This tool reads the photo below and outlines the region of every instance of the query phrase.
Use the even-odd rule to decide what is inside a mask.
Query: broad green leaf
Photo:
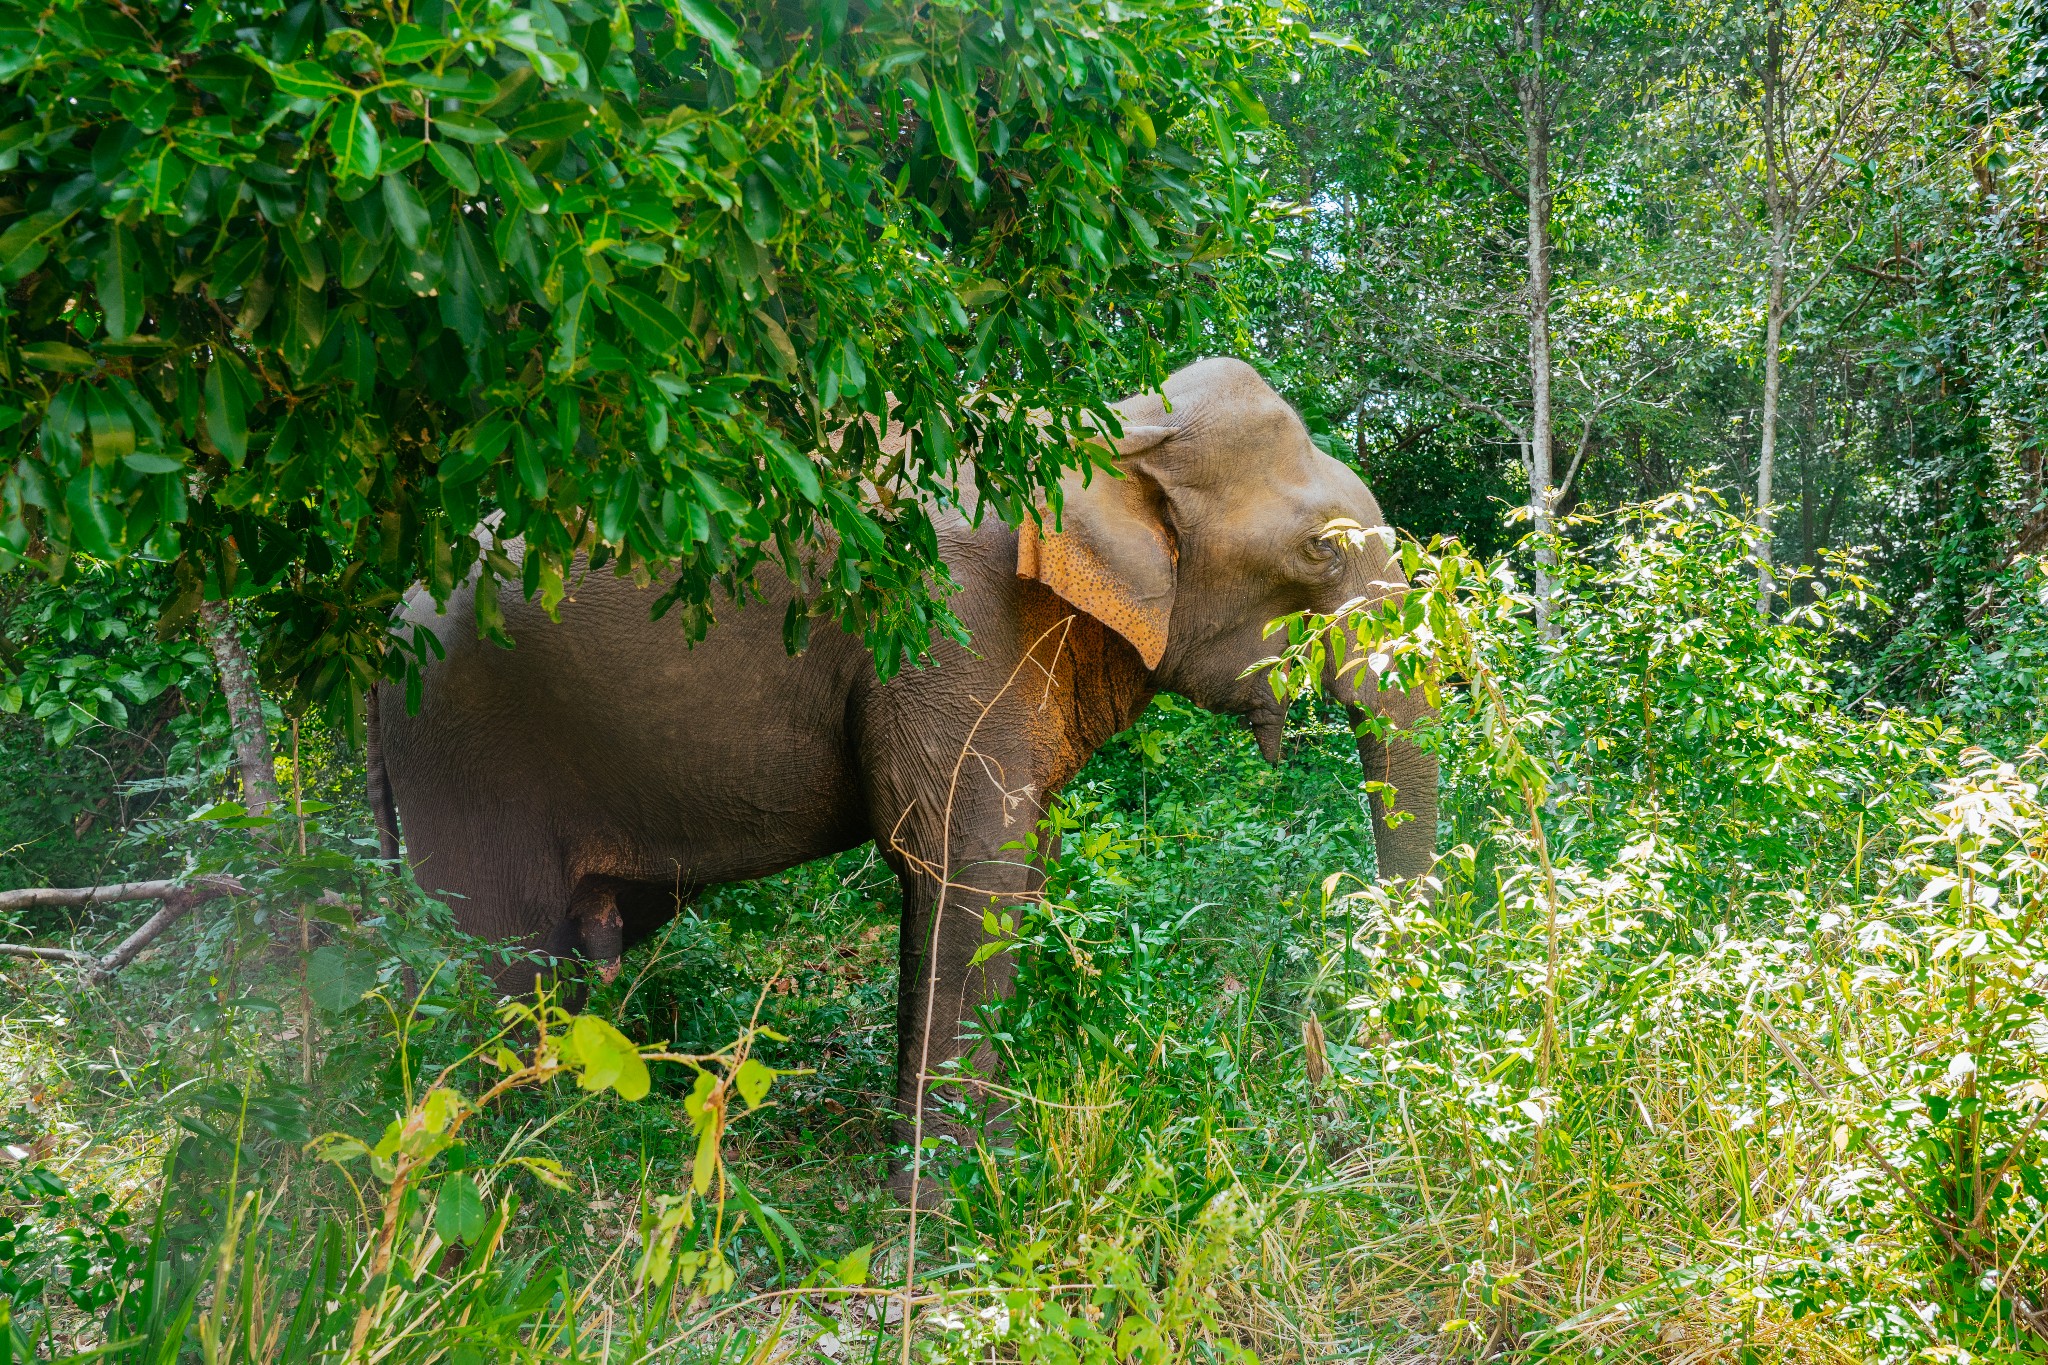
[[[776,440],[769,444],[770,455],[778,469],[807,503],[818,504],[822,499],[822,490],[816,469],[802,454],[782,441]]]
[[[374,178],[378,173],[382,160],[381,142],[370,113],[359,100],[338,108],[328,123],[327,136],[335,157],[337,174],[343,177]]]
[[[458,1172],[444,1178],[435,1206],[434,1225],[436,1233],[446,1242],[468,1243],[482,1235],[490,1224],[490,1214],[473,1179],[466,1173]]]
[[[714,1123],[706,1126],[700,1131],[692,1165],[692,1189],[698,1196],[707,1193],[718,1164],[719,1146],[721,1133],[718,1125]]]
[[[128,228],[116,226],[110,231],[108,241],[102,252],[96,279],[97,291],[108,336],[119,341],[130,336],[141,326],[145,304],[143,271],[134,234]]]
[[[459,148],[440,141],[426,143],[426,157],[449,183],[466,194],[474,195],[479,190],[481,182],[472,159]]]
[[[548,472],[538,444],[522,426],[513,433],[512,444],[515,470],[527,495],[539,503],[546,498],[548,490]]]
[[[855,1249],[839,1259],[833,1266],[833,1276],[838,1284],[847,1287],[859,1287],[866,1284],[869,1273],[873,1244],[869,1243]]]
[[[428,1132],[438,1134],[446,1132],[461,1112],[463,1105],[462,1097],[456,1091],[444,1086],[439,1086],[429,1091],[421,1105],[422,1120]]]
[[[780,230],[783,219],[781,202],[765,176],[757,173],[746,176],[742,182],[742,225],[749,238],[760,244],[767,245]]]
[[[36,267],[47,255],[46,236],[69,220],[70,214],[46,210],[30,214],[11,224],[0,236],[0,279],[9,282],[20,278]]]
[[[407,248],[419,249],[431,224],[430,212],[409,179],[401,175],[386,175],[381,182],[383,201],[393,229]]]
[[[970,183],[976,178],[978,161],[972,124],[957,97],[941,82],[935,82],[931,90],[929,114],[939,146],[942,152],[955,162],[960,178]]]
[[[608,1022],[594,1015],[578,1015],[571,1028],[570,1039],[581,1062],[580,1087],[592,1091],[615,1089],[624,1100],[637,1101],[649,1092],[650,1078],[636,1046]]]
[[[133,421],[125,403],[109,388],[95,387],[88,392],[86,402],[88,425],[91,434],[93,457],[96,464],[104,465],[131,455],[136,447],[136,434]]]
[[[540,142],[565,139],[594,125],[596,121],[595,111],[588,105],[574,101],[537,103],[524,111],[508,131],[509,136]]]
[[[425,61],[448,45],[448,41],[440,32],[419,24],[407,23],[398,25],[391,40],[383,45],[382,56],[387,63],[410,64]]]
[[[320,100],[353,94],[351,87],[335,72],[315,61],[298,61],[284,64],[263,61],[264,68],[281,91],[293,97]]]
[[[671,353],[687,339],[687,332],[682,320],[656,299],[631,285],[614,284],[606,291],[614,313],[640,343],[663,355]]]
[[[329,1013],[340,1013],[354,1006],[376,983],[376,964],[366,951],[348,945],[332,944],[315,949],[306,961],[306,980],[308,994],[316,1006]]]
[[[470,144],[487,144],[503,141],[507,134],[496,123],[479,115],[461,111],[441,111],[434,115],[432,127],[446,137]]]
[[[90,353],[67,343],[52,341],[28,343],[19,348],[20,357],[32,367],[50,371],[76,373],[93,369],[96,363]]]
[[[497,84],[481,72],[467,68],[453,68],[440,71],[420,71],[405,73],[399,78],[415,88],[435,94],[457,98],[480,104],[489,102],[496,98],[498,90]]]
[[[224,351],[217,351],[212,364],[208,368],[205,383],[205,430],[216,449],[236,468],[240,468],[246,456],[248,439],[247,416],[247,400],[239,364]]]
[[[740,1066],[734,1078],[735,1086],[749,1110],[757,1108],[765,1097],[776,1073],[753,1057],[748,1057]]]
[[[356,290],[368,283],[384,260],[387,253],[388,242],[373,240],[358,233],[350,232],[342,237],[339,244],[339,281],[345,289]]]

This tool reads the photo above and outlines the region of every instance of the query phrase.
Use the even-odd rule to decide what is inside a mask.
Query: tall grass
[[[1561,547],[1555,635],[1537,630],[1511,576],[1446,546],[1407,548],[1414,590],[1395,613],[1300,624],[1283,640],[1282,688],[1321,676],[1318,649],[1440,693],[1449,852],[1429,885],[1378,885],[1348,731],[1303,700],[1286,768],[1268,771],[1228,723],[1164,700],[1062,796],[1047,896],[1011,922],[1019,994],[981,1023],[1006,1061],[978,1147],[934,1150],[948,1205],[905,1266],[902,1216],[886,1199],[894,890],[862,854],[714,895],[591,997],[588,1019],[493,1014],[449,938],[392,887],[387,923],[335,929],[373,993],[320,1014],[325,1062],[310,1088],[294,1081],[296,957],[244,906],[94,995],[47,968],[8,969],[20,989],[2,1024],[13,1136],[43,1142],[11,1187],[0,1247],[16,1359],[106,1348],[119,1360],[878,1359],[1175,1360],[2014,1360],[2039,1358],[2048,1260],[2048,1188],[2042,1185],[2048,969],[2039,949],[2048,857],[2041,755],[1973,750],[1946,720],[1863,705],[1844,657],[1869,602],[1847,563],[1795,584],[1776,620],[1756,615],[1745,525],[1708,500],[1683,498],[1629,511]],[[645,1088],[543,1041],[541,1027],[649,1067]],[[2010,732],[2031,702],[1978,686]]]

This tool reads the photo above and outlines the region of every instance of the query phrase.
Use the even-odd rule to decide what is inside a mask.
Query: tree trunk
[[[263,715],[261,695],[256,676],[230,609],[222,602],[203,602],[199,614],[208,647],[213,656],[229,716],[243,790],[243,804],[250,815],[264,815],[278,800],[274,764]]]
[[[1551,296],[1549,245],[1552,194],[1548,164],[1551,134],[1550,113],[1543,75],[1546,0],[1532,0],[1528,23],[1528,67],[1521,80],[1519,94],[1525,126],[1528,213],[1527,256],[1531,420],[1524,460],[1529,482],[1531,530],[1536,536],[1547,537],[1551,531],[1552,439],[1552,364],[1549,319]],[[1538,621],[1545,634],[1551,633],[1550,608],[1554,554],[1545,543],[1537,550],[1536,589]]]
[[[1768,615],[1777,585],[1772,571],[1775,461],[1782,378],[1781,350],[1786,268],[1785,234],[1782,225],[1782,201],[1773,194],[1773,231],[1769,271],[1764,366],[1764,387],[1757,481],[1759,609]]]
[[[1760,536],[1757,548],[1759,611],[1768,617],[1776,587],[1772,570],[1773,488],[1782,373],[1781,348],[1790,225],[1785,168],[1779,157],[1782,116],[1781,98],[1782,24],[1773,21],[1768,28],[1766,56],[1762,76],[1762,133],[1764,146],[1766,206],[1772,223],[1768,253],[1763,405],[1757,475],[1756,512]]]

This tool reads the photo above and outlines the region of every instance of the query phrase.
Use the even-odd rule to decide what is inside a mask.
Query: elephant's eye
[[[1303,543],[1302,553],[1311,571],[1318,576],[1328,576],[1334,574],[1341,567],[1342,547],[1328,538],[1320,535],[1311,535]]]

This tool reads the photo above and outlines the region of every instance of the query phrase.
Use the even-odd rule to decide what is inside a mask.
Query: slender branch
[[[32,888],[0,893],[0,912],[47,907],[81,907],[96,904],[159,899],[163,906],[102,957],[72,949],[0,943],[0,955],[42,960],[68,962],[89,968],[89,979],[100,981],[126,967],[146,948],[197,905],[228,897],[249,894],[245,884],[233,876],[213,874],[188,882],[165,880],[112,884],[80,888]],[[330,890],[319,897],[316,904],[345,904],[345,899]]]
[[[212,876],[189,883],[174,879],[152,880],[74,888],[39,887],[0,892],[0,913],[48,907],[83,907],[95,904],[161,899],[177,893],[198,891],[203,888],[218,887],[207,899],[221,895],[240,894],[245,888],[233,877]]]
[[[69,949],[0,943],[0,954],[25,958],[74,963],[80,965],[94,964],[98,960],[90,953]]]

